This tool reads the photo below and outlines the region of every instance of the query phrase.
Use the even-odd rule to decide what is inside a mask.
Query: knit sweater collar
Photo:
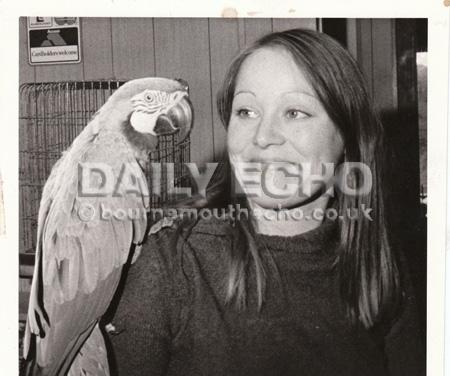
[[[328,253],[335,253],[338,243],[338,226],[336,221],[326,220],[321,225],[314,229],[298,235],[290,236],[268,235],[259,233],[255,235],[256,244],[260,247],[265,247],[271,250],[278,251],[293,251],[303,253],[315,253],[319,252]]]
[[[335,254],[338,247],[339,237],[339,227],[337,221],[325,220],[320,226],[314,229],[298,235],[292,236],[269,235],[257,233],[254,235],[257,246],[262,248],[266,248],[275,251],[284,251],[289,252],[293,251],[307,254],[318,253],[328,253]],[[193,232],[210,234],[218,236],[226,236],[230,235],[231,227],[234,223],[227,218],[222,218],[218,219],[213,217],[207,220],[199,220],[193,228]]]

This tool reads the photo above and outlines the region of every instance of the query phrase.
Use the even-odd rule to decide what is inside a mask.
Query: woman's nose
[[[276,122],[272,119],[262,119],[258,127],[254,136],[253,143],[258,146],[262,148],[266,148],[271,145],[280,145],[285,142],[285,138],[276,127]]]

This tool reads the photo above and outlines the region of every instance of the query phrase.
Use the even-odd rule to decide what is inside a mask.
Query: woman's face
[[[318,184],[314,184],[309,174],[323,174],[322,163],[337,163],[340,159],[344,149],[342,137],[334,124],[329,117],[302,70],[296,64],[289,53],[281,48],[261,48],[250,55],[242,64],[237,79],[228,131],[228,148],[230,159],[241,186],[251,201],[265,208],[276,208],[280,206],[284,208],[299,206],[311,197],[316,195],[322,187]],[[257,166],[261,167],[261,174],[245,172]],[[262,180],[257,190],[258,179]]]

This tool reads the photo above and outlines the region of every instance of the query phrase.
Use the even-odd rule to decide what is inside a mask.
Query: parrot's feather
[[[66,375],[71,367],[71,359],[75,359],[79,350],[88,339],[93,331],[94,331],[97,324],[93,323],[87,330],[82,333],[80,333],[78,337],[70,342],[67,346],[62,356],[63,361],[60,366],[56,361],[52,366],[47,368],[43,370],[45,374]],[[79,372],[77,376],[82,375]]]
[[[83,348],[77,355],[70,369],[68,376],[77,376],[81,375],[98,376],[105,376],[109,375],[109,369],[106,345],[100,329],[98,323],[85,343],[84,342]]]

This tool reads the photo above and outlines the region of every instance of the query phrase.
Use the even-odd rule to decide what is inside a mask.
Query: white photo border
[[[197,1],[167,0],[156,4],[143,0],[116,0],[104,1],[80,0],[76,5],[67,0],[26,1],[2,0],[0,4],[0,32],[2,44],[2,67],[0,73],[0,169],[3,177],[6,223],[6,236],[0,239],[0,288],[1,296],[0,321],[2,328],[0,343],[0,369],[2,374],[9,375],[18,374],[18,199],[18,101],[19,66],[18,59],[19,16],[55,16],[64,15],[84,17],[220,17],[225,14],[241,17],[297,17],[394,18],[428,18],[428,24],[428,183],[428,220],[427,247],[428,251],[427,308],[427,375],[444,375],[444,307],[447,307],[447,319],[450,314],[450,278],[447,277],[448,300],[445,306],[445,271],[446,261],[450,269],[450,257],[446,259],[446,233],[450,234],[450,222],[447,218],[448,197],[450,193],[450,176],[447,172],[447,160],[450,164],[447,146],[450,139],[448,132],[449,106],[449,28],[450,6],[445,6],[443,0],[430,1],[426,0],[381,0],[375,1],[349,0],[345,1],[289,0],[278,0],[275,6],[270,0],[222,1]],[[447,341],[446,358],[450,360],[450,330],[447,328]]]

